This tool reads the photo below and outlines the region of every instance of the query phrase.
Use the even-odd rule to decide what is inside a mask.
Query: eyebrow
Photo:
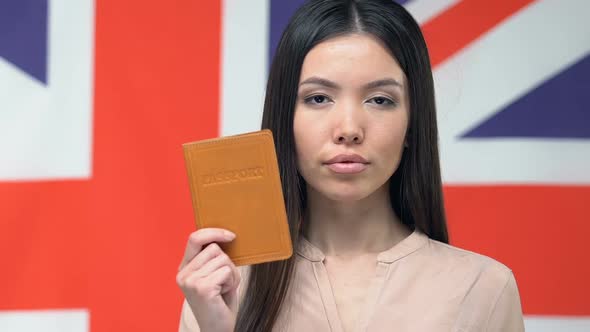
[[[402,89],[403,85],[399,82],[392,78],[384,78],[386,79],[381,79],[367,83],[362,87],[366,90],[369,90],[384,86],[396,86]],[[340,86],[336,83],[327,79],[322,78],[315,76],[313,76],[300,83],[299,87],[306,84],[312,84],[321,85],[328,88],[336,89],[340,89]]]

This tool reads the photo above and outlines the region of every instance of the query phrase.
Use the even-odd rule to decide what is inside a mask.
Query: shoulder
[[[512,270],[507,266],[493,258],[431,239],[427,239],[424,248],[422,248],[424,259],[427,260],[429,265],[436,269],[444,270],[464,276],[471,275],[480,279],[484,279],[491,286],[493,285],[500,288],[506,285],[509,279],[513,277]]]
[[[477,321],[482,330],[493,331],[524,331],[519,293],[515,278],[511,269],[502,263],[490,257],[433,240],[429,238],[423,247],[417,253],[426,274],[436,281],[431,292],[450,292],[450,297],[456,297],[461,299],[459,303],[460,313],[457,322],[459,326],[470,326]]]
[[[495,299],[499,298],[504,291],[509,288],[509,284],[516,284],[512,270],[502,263],[490,257],[471,251],[460,248],[431,239],[421,233],[422,238],[421,247],[410,255],[405,263],[415,274],[416,281],[420,281],[422,285],[428,285],[436,292],[450,292],[456,295],[460,293],[463,299],[473,298],[477,303],[487,303],[490,307],[494,305]]]

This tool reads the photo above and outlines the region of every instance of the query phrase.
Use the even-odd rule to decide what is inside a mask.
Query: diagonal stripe
[[[548,138],[581,138],[590,139],[590,103],[586,97],[590,88],[590,52],[585,58],[540,85],[520,99],[513,103],[462,136],[471,138],[484,137],[525,137]]]
[[[46,85],[47,82],[47,43],[48,35],[47,31],[48,13],[48,0],[14,0],[0,2],[0,57],[3,57],[22,70]]]
[[[438,114],[441,142],[441,163],[444,180],[448,183],[484,183],[488,182],[521,183],[590,183],[590,142],[579,140],[542,141],[527,139],[496,140],[456,139],[475,124],[491,116],[559,72],[583,58],[590,50],[590,35],[578,32],[590,30],[590,22],[586,18],[590,3],[583,0],[571,0],[567,6],[555,1],[538,1],[516,14],[438,67],[435,72]],[[546,24],[548,14],[556,25]],[[551,47],[547,47],[547,40],[551,40]],[[523,155],[522,151],[527,151],[527,156]]]
[[[415,0],[404,3],[405,8],[409,11],[417,22],[422,25],[445,11],[456,5],[461,0]]]
[[[463,0],[442,14],[436,17],[422,26],[430,51],[432,65],[436,66],[476,39],[502,21],[527,5],[533,2],[533,0],[497,0],[492,3],[486,0]]]

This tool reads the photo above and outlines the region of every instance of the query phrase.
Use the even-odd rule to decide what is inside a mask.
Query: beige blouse
[[[493,259],[432,240],[419,231],[414,231],[411,235],[393,247],[378,254],[376,272],[368,286],[364,302],[359,304],[360,308],[354,331],[521,331],[525,331],[519,295],[515,279],[510,269]],[[325,331],[344,332],[325,263],[325,255],[303,237],[297,250],[295,276],[282,311],[273,331]],[[193,315],[185,300],[182,311],[179,332],[198,332],[199,328]],[[247,276],[240,285],[245,285]]]

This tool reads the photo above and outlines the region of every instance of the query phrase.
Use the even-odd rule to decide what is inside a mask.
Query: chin
[[[328,199],[333,201],[346,202],[352,202],[359,201],[369,196],[374,190],[370,190],[367,188],[362,188],[362,186],[349,184],[345,185],[328,186],[321,188],[317,188],[316,191],[321,195]]]

